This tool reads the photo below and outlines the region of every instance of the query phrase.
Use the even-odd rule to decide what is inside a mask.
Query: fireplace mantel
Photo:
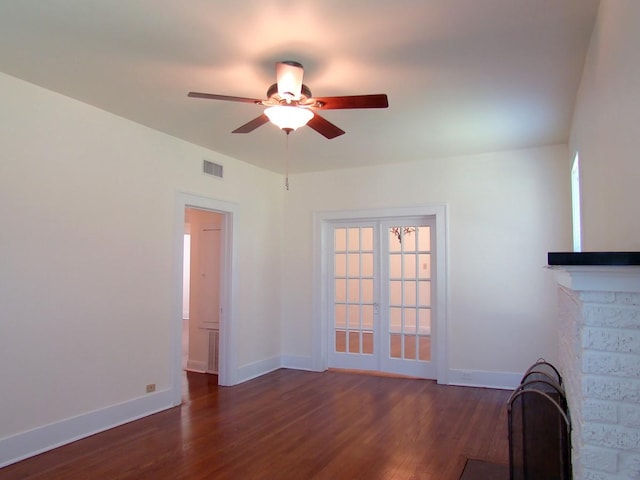
[[[556,281],[563,287],[576,291],[611,292],[640,292],[640,266],[599,266],[556,265],[548,267],[555,271],[556,277]]]
[[[561,286],[575,291],[614,292],[640,292],[640,252],[548,252],[548,264],[550,268],[556,271],[556,279]]]
[[[640,266],[640,252],[548,252],[548,264],[551,266],[557,265],[568,266]]]

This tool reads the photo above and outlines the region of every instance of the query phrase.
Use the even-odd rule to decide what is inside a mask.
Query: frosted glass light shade
[[[310,109],[293,106],[278,105],[272,107],[266,108],[264,112],[272,123],[273,123],[283,130],[295,130],[300,127],[305,125],[313,118],[314,114]]]
[[[281,98],[291,100],[299,100],[300,98],[303,74],[303,67],[295,62],[280,62],[276,64],[276,71],[278,91]]]

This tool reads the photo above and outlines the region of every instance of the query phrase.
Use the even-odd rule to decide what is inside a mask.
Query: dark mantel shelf
[[[640,266],[640,252],[548,252],[548,265],[553,266]]]

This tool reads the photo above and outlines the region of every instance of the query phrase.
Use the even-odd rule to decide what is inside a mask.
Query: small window
[[[573,241],[573,252],[582,252],[581,239],[581,206],[580,183],[579,153],[576,151],[571,171],[571,183],[572,205],[572,219]]]

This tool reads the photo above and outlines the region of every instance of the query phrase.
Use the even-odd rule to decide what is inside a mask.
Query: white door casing
[[[406,221],[415,223],[416,218],[430,219],[432,228],[428,252],[413,252],[414,256],[408,255],[415,262],[417,276],[423,275],[417,271],[423,266],[419,254],[429,254],[429,268],[438,273],[429,292],[432,297],[428,305],[418,300],[407,306],[418,314],[427,310],[430,315],[429,323],[418,324],[406,323],[402,332],[405,336],[401,341],[407,341],[411,328],[426,332],[425,328],[429,326],[435,334],[430,356],[432,370],[425,375],[431,378],[436,378],[439,383],[448,383],[446,346],[447,338],[446,246],[447,206],[442,204],[413,207],[331,212],[318,212],[314,214],[314,273],[312,366],[314,370],[321,371],[329,367],[330,353],[335,341],[333,325],[335,311],[332,310],[335,278],[333,277],[335,265],[331,265],[328,259],[334,257],[334,245],[328,232],[334,229],[337,223],[352,222],[380,222],[380,228],[399,225]],[[391,305],[387,297],[374,300],[376,313],[382,312],[386,315],[391,307],[402,307],[408,305]],[[389,339],[391,332],[382,330],[377,333],[386,337],[381,345],[386,345],[386,353],[389,354]],[[420,356],[419,343],[414,351],[407,349],[409,358],[413,355]],[[418,343],[421,337],[413,335],[412,339]],[[383,367],[389,371],[395,371],[388,364]],[[416,285],[422,281],[428,278],[416,278]],[[423,367],[419,376],[425,376]],[[393,357],[391,363],[398,363]],[[388,270],[384,275],[389,276]]]
[[[223,228],[224,233],[221,237],[222,260],[220,267],[221,288],[220,293],[220,332],[219,355],[220,361],[218,383],[222,385],[234,385],[237,381],[237,339],[236,328],[233,317],[237,302],[234,285],[235,278],[232,274],[236,264],[233,229],[234,220],[238,213],[238,204],[187,193],[177,192],[175,202],[174,243],[174,309],[172,321],[172,379],[171,392],[173,405],[180,405],[182,396],[182,311],[183,289],[183,264],[185,208],[190,207],[218,212],[224,215]]]

